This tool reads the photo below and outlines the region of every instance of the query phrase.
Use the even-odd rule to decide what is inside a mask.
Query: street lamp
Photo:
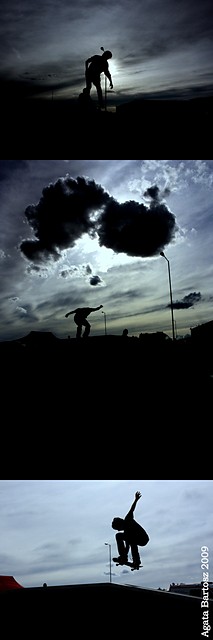
[[[110,571],[110,583],[112,582],[112,578],[111,567],[111,544],[107,543],[104,544],[108,546],[109,546],[109,555]]]
[[[106,322],[106,314],[103,310],[102,312],[104,315],[105,330],[105,335],[107,335]]]
[[[173,306],[172,294],[171,279],[170,267],[170,263],[168,259],[165,255],[164,252],[160,252],[160,255],[165,258],[166,262],[167,260],[168,268],[169,286],[170,294],[171,308],[172,326],[172,330],[173,340],[175,340],[175,334],[174,323]]]

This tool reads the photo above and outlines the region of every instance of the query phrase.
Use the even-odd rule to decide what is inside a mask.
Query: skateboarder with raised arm
[[[128,556],[129,548],[131,548],[132,559],[134,568],[138,569],[141,563],[140,556],[138,550],[138,546],[144,546],[149,542],[149,537],[143,527],[136,522],[133,515],[137,502],[141,498],[141,494],[138,490],[135,494],[135,499],[129,511],[124,519],[117,517],[114,518],[112,522],[112,528],[120,532],[115,535],[116,539],[119,556],[118,558],[113,558],[113,560],[119,564],[124,564],[128,563]]]
[[[96,308],[91,308],[87,307],[83,308],[76,308],[76,309],[65,314],[66,319],[69,315],[74,314],[74,322],[76,323],[77,327],[76,338],[81,338],[82,328],[84,325],[85,329],[83,336],[85,338],[89,336],[91,326],[87,320],[86,319],[89,314],[102,308],[104,306],[102,305],[101,305]]]

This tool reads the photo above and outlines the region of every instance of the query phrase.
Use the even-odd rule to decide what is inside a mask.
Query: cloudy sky
[[[0,199],[1,221],[0,250],[1,283],[0,288],[1,309],[0,340],[14,339],[27,335],[31,330],[52,331],[58,338],[75,337],[76,330],[72,315],[66,320],[64,314],[80,306],[96,307],[103,303],[104,315],[101,310],[91,315],[91,335],[103,334],[106,319],[107,332],[120,335],[125,327],[131,335],[137,336],[142,332],[163,331],[171,336],[171,317],[168,263],[159,253],[163,251],[170,263],[176,335],[190,334],[190,327],[212,320],[213,278],[212,243],[213,221],[212,214],[213,160],[6,160],[0,162]]]
[[[82,0],[74,4],[65,0],[58,2],[47,0],[19,0],[1,0],[0,39],[1,68],[0,77],[3,95],[17,94],[21,96],[33,95],[51,99],[54,91],[54,98],[72,99],[77,98],[85,84],[84,73],[85,60],[95,54],[101,54],[100,47],[111,50],[113,54],[110,66],[114,84],[114,93],[111,98],[117,102],[138,96],[157,95],[179,97],[199,96],[208,94],[212,95],[213,83],[212,61],[213,55],[213,43],[212,4],[211,0],[203,0],[199,3],[189,0],[148,0],[118,1],[111,4],[94,1]]]
[[[50,585],[104,582],[109,580],[109,547],[105,546],[106,542],[111,545],[112,558],[117,555],[115,532],[110,525],[114,517],[125,517],[134,499],[135,492],[139,491],[143,494],[136,507],[135,518],[146,530],[150,538],[148,545],[140,550],[143,568],[133,573],[128,567],[117,567],[112,563],[112,579],[118,583],[157,588],[169,588],[170,582],[200,582],[203,578],[201,567],[201,546],[208,546],[210,569],[212,565],[212,550],[213,518],[211,506],[212,502],[212,480],[0,480],[1,537],[0,556],[1,575],[12,575],[25,587],[41,586],[45,582]]]

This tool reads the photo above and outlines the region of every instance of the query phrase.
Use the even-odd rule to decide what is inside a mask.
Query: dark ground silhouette
[[[167,640],[185,640],[189,638],[200,640],[203,627],[202,619],[201,598],[162,591],[108,583],[86,584],[51,587],[26,588],[0,594],[1,617],[2,627],[7,629],[9,637],[20,634],[22,638],[34,637],[47,638],[54,633],[54,637],[63,638],[67,636],[67,632],[72,635],[78,633],[79,637],[90,635],[94,638],[115,637],[126,637],[127,629],[131,628],[131,635],[147,638]],[[210,620],[212,620],[212,601],[210,607]]]
[[[86,87],[85,87],[79,95],[78,101],[79,117],[83,119],[89,115],[91,115],[95,114],[96,110],[96,106],[94,102],[91,98],[89,93]]]
[[[212,411],[213,379],[212,343],[194,345],[192,341],[163,341],[126,337],[109,335],[91,336],[87,340],[79,339],[52,340],[24,339],[23,343],[0,343],[1,375],[2,459],[2,474],[17,477],[56,477],[88,477],[92,478],[129,477],[130,469],[132,478],[142,477],[181,478],[187,477],[208,478],[211,471],[208,461],[209,424]]]
[[[78,158],[84,153],[89,153],[90,158],[98,158],[115,157],[120,153],[133,157],[143,149],[143,154],[149,156],[151,149],[155,152],[174,155],[174,152],[182,154],[183,149],[191,150],[191,140],[195,140],[201,154],[210,152],[211,146],[211,131],[213,98],[201,98],[192,100],[142,100],[117,106],[116,112],[108,112],[89,109],[88,113],[82,115],[82,108],[79,108],[79,100],[74,101],[52,100],[26,100],[22,102],[15,100],[15,107],[12,118],[10,104],[2,100],[2,119],[15,148],[22,148],[22,155],[32,153],[32,149],[38,150],[42,147],[44,151],[53,152],[55,148],[65,152],[71,145],[73,154]],[[2,150],[7,158],[8,144],[5,139]]]
[[[1,390],[3,399],[8,397],[8,389],[12,392],[14,410],[20,403],[19,397],[38,398],[33,404],[35,413],[38,409],[38,402],[42,407],[42,415],[52,416],[57,410],[66,424],[70,403],[73,410],[86,412],[91,405],[92,398],[99,399],[105,420],[109,419],[109,424],[128,422],[141,430],[141,439],[149,424],[158,424],[165,421],[165,425],[174,428],[176,417],[181,423],[193,424],[193,418],[197,420],[199,411],[202,412],[202,420],[204,424],[209,424],[208,412],[212,406],[213,359],[211,342],[195,341],[191,339],[183,341],[162,340],[155,335],[147,334],[139,338],[108,335],[91,336],[86,340],[76,338],[61,340],[54,337],[45,339],[45,333],[31,332],[28,337],[12,342],[0,343],[0,354],[3,373]],[[121,442],[114,442],[119,446],[124,446],[123,437]],[[23,418],[27,421],[26,411]],[[82,390],[84,401],[82,406]]]

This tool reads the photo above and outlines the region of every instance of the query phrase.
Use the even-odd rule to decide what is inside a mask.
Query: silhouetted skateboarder
[[[132,558],[133,564],[135,568],[139,568],[141,561],[140,556],[138,550],[138,546],[144,546],[149,542],[149,537],[145,530],[134,519],[133,514],[137,503],[141,496],[141,492],[135,492],[135,499],[129,511],[124,519],[118,518],[114,518],[112,522],[112,528],[121,532],[116,534],[116,539],[119,556],[118,558],[112,558],[120,564],[124,564],[128,562],[128,558],[129,548],[131,548]]]
[[[113,87],[111,75],[109,69],[108,63],[108,59],[112,58],[112,53],[107,50],[101,55],[95,55],[87,59],[85,63],[86,86],[89,94],[93,83],[96,88],[98,96],[100,109],[104,107],[102,91],[101,86],[101,81],[100,77],[102,72],[103,72],[110,82],[110,88],[112,89]]]
[[[100,309],[104,306],[102,305],[101,305],[96,308],[88,308],[90,307],[82,308],[78,308],[65,314],[66,319],[69,315],[74,314],[74,322],[76,323],[77,327],[76,338],[80,338],[81,337],[82,329],[82,325],[83,327],[84,325],[85,329],[83,336],[85,338],[89,336],[90,330],[91,325],[89,323],[86,319],[87,317],[90,313]]]

